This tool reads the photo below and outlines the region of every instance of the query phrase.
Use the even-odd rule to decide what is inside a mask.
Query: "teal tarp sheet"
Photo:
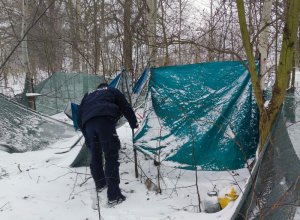
[[[151,70],[143,122],[134,139],[135,148],[159,160],[164,161],[181,168],[193,169],[197,167],[203,170],[230,170],[244,167],[247,160],[254,156],[258,141],[258,124],[257,107],[253,96],[250,75],[241,62],[233,61],[226,62],[215,62],[155,68]]]

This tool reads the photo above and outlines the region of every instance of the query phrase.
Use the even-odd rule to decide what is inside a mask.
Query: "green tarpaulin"
[[[34,89],[36,93],[42,94],[42,96],[36,97],[36,111],[49,115],[53,115],[58,113],[63,112],[66,106],[70,102],[79,103],[86,92],[93,90],[103,81],[103,77],[95,75],[79,73],[55,73],[50,77],[38,84]]]
[[[230,170],[244,167],[247,160],[254,156],[258,141],[258,124],[257,107],[252,92],[250,76],[244,65],[240,62],[234,61],[215,62],[176,66],[153,68],[151,69],[143,123],[134,138],[134,144],[137,149],[161,161],[167,161],[173,165],[184,168],[193,169],[197,166],[204,170]]]

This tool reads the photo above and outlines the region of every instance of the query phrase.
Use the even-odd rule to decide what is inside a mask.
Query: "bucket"
[[[220,205],[218,201],[217,192],[215,191],[211,191],[207,192],[207,196],[204,199],[204,209],[206,213],[214,213],[220,211]]]

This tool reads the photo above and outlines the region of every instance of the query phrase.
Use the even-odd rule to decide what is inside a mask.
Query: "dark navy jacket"
[[[111,118],[115,122],[117,122],[123,114],[130,124],[131,128],[137,128],[137,120],[134,112],[130,105],[127,101],[125,97],[118,89],[109,87],[102,87],[94,91],[86,94],[83,98],[79,107],[78,119],[78,123],[81,130],[83,130],[85,123],[89,120],[95,117],[100,116]]]

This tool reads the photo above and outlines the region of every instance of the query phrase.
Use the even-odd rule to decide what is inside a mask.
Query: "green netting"
[[[88,148],[85,143],[84,143],[75,159],[73,161],[70,166],[72,167],[76,167],[89,166],[90,164],[89,152]]]
[[[51,144],[56,142],[62,139],[72,137],[76,134],[71,126],[42,115],[30,110],[19,104],[15,102],[11,101],[4,96],[0,94],[0,148],[10,152],[20,152],[43,149]]]
[[[258,126],[257,107],[253,96],[250,76],[241,62],[217,62],[165,67],[152,68],[149,85],[143,124],[135,136],[134,141],[138,150],[164,161],[171,161],[173,165],[190,169],[199,166],[204,170],[218,170],[235,169],[244,167],[246,160],[254,156],[258,141]]]
[[[49,115],[53,115],[58,113],[63,112],[68,102],[80,103],[81,100],[85,93],[96,88],[102,81],[103,83],[103,77],[94,75],[78,73],[55,73],[50,77],[39,84],[34,89],[36,93],[42,94],[43,95],[36,98],[36,110],[45,114]]]
[[[286,126],[286,118],[283,117],[283,114],[290,114],[290,112],[286,112],[286,106],[283,112],[280,111],[276,122],[273,126],[270,135],[270,139],[266,145],[265,152],[261,152],[262,161],[259,167],[257,174],[252,177],[253,183],[249,193],[245,198],[243,205],[236,219],[264,219],[268,220],[295,219],[293,220],[299,219],[300,213],[296,211],[300,206],[300,180],[299,176],[300,172],[300,161],[290,139]]]

